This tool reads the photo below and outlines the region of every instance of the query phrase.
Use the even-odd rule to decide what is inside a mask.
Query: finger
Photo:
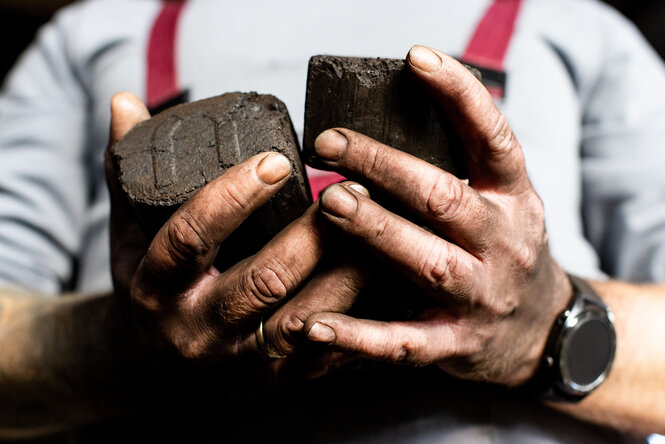
[[[135,219],[133,210],[121,189],[108,149],[105,153],[105,169],[107,184],[109,188],[111,207],[110,237],[111,243],[111,261],[113,270],[114,288],[122,292],[127,292],[129,285],[129,280],[135,270],[140,258],[147,248],[147,240]],[[109,146],[121,138],[136,124],[151,117],[139,98],[130,93],[118,93],[111,99],[111,118]]]
[[[149,282],[170,286],[176,284],[180,288],[188,287],[205,272],[209,270],[217,254],[220,244],[255,210],[267,202],[284,184],[291,171],[290,161],[281,154],[272,152],[259,154],[229,169],[222,175],[201,189],[176,211],[156,235],[142,263],[141,276]]]
[[[132,94],[127,92],[122,92],[114,95],[111,100],[111,119],[110,128],[109,147],[122,137],[132,128],[137,124],[150,118],[148,110],[139,98]],[[129,202],[125,199],[120,187],[112,160],[108,148],[105,154],[105,170],[107,182],[111,193],[112,215],[112,221],[119,222],[113,225],[117,227],[122,227],[132,213],[131,211],[124,211],[131,209]],[[122,210],[114,213],[113,208]]]
[[[211,300],[209,305],[213,308],[212,315],[218,317],[212,320],[218,322],[221,314],[223,324],[230,325],[250,324],[252,328],[258,325],[258,320],[266,315],[304,283],[318,263],[324,252],[324,240],[317,226],[317,212],[315,208],[319,204],[313,204],[303,216],[291,223],[257,253],[227,270],[216,279],[214,290],[209,292]]]
[[[224,295],[222,299],[224,323],[232,323],[254,322],[262,317],[266,317],[277,306],[309,280],[313,271],[319,264],[326,248],[317,201],[299,218],[286,227],[256,254],[226,271],[217,278],[216,289],[212,293],[214,298]],[[310,290],[330,282],[324,279],[319,282],[316,278],[306,284]],[[346,185],[362,189],[361,185],[350,183]],[[343,280],[340,284],[348,283]]]
[[[522,185],[528,182],[522,150],[513,133],[506,118],[495,105],[489,93],[470,71],[457,61],[439,51],[423,46],[415,46],[408,52],[407,61],[414,74],[421,79],[432,95],[443,104],[449,118],[453,123],[463,142],[468,161],[468,168],[471,184],[477,187],[512,187]]]
[[[425,161],[398,150],[386,146],[370,138],[350,130],[341,128],[322,132],[315,141],[315,149],[318,155],[327,159],[326,163],[352,177],[356,177],[368,185],[385,191],[424,220],[427,225],[462,246],[474,250],[482,249],[492,228],[493,206],[467,183]]]
[[[361,290],[366,284],[370,277],[369,268],[356,263],[344,263],[322,271],[308,281],[302,289],[264,322],[264,337],[266,344],[279,355],[284,356],[291,354],[306,341],[303,329],[307,318],[318,312],[346,312],[351,308]],[[256,339],[256,335],[251,334],[244,343],[250,352],[260,352]]]
[[[131,93],[127,92],[122,92],[114,95],[111,100],[111,117],[110,140],[110,145],[119,140],[137,124],[150,118],[149,112],[144,104],[138,97]]]
[[[122,92],[114,95],[111,100],[111,117],[109,143],[109,147],[122,137],[132,128],[137,124],[150,118],[149,112],[141,100],[136,96],[127,92]],[[118,234],[123,232],[125,223],[133,219],[132,214],[131,207],[121,190],[117,177],[115,167],[112,162],[112,157],[107,149],[105,156],[105,170],[107,182],[111,193],[112,215],[112,226],[121,227]],[[114,212],[114,208],[120,210]]]
[[[327,344],[336,350],[361,356],[370,359],[393,363],[416,365],[426,365],[447,359],[455,354],[456,342],[452,329],[445,320],[433,321],[385,322],[371,320],[357,319],[340,313],[318,313],[308,319],[305,326],[307,337],[311,342]]]
[[[245,261],[244,267],[237,267],[218,280],[229,282],[239,282],[242,290],[237,288],[230,293],[224,304],[228,313],[230,308],[235,308],[235,319],[249,318],[251,322],[257,323],[259,317],[265,318],[263,329],[264,342],[279,355],[288,355],[303,341],[302,330],[305,321],[312,313],[320,311],[346,311],[351,307],[361,289],[370,277],[370,269],[361,254],[352,253],[339,243],[326,246],[319,220],[318,203],[314,203],[302,217],[287,228],[252,259]],[[308,276],[303,286],[296,282],[289,286],[276,270],[288,269],[303,263],[307,266],[297,273]],[[239,354],[264,352],[257,342],[257,335],[252,332],[239,342]],[[277,260],[287,263],[273,268],[268,277],[275,278],[276,284],[268,285],[264,284],[265,264]],[[368,191],[357,183],[347,181],[341,184],[368,197]],[[268,317],[268,311],[296,288],[297,293]],[[308,260],[301,262],[306,256],[303,252],[312,251],[311,245],[317,246],[316,253]],[[327,252],[327,262],[332,265],[321,264],[325,248]],[[318,272],[309,278],[313,266],[318,268]],[[270,288],[281,290],[281,295],[273,293]],[[237,277],[244,275],[252,279]]]
[[[148,248],[149,242],[135,217],[133,209],[121,189],[109,151],[105,152],[105,169],[111,204],[110,227],[110,252],[112,273],[114,289],[122,294],[128,294],[131,280],[143,255]]]
[[[459,297],[469,297],[474,293],[472,287],[482,270],[479,260],[461,248],[448,242],[403,218],[386,210],[365,196],[345,187],[334,185],[326,190],[320,200],[320,209],[325,218],[347,234],[360,240],[389,262],[409,276],[412,280],[439,297],[442,293]]]

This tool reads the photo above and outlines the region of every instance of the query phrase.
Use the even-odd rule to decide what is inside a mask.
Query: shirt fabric
[[[498,102],[523,147],[530,177],[545,206],[551,253],[566,271],[593,278],[606,276],[633,281],[661,281],[665,274],[665,175],[660,171],[665,162],[665,71],[660,60],[632,25],[611,9],[591,0],[526,0],[506,60],[506,97]],[[150,28],[162,4],[158,1],[98,0],[79,3],[62,11],[48,24],[8,78],[0,97],[0,283],[16,285],[54,296],[65,291],[107,291],[111,288],[108,246],[109,201],[104,178],[103,155],[108,136],[110,96],[127,90],[145,98],[146,50]],[[403,58],[412,44],[423,44],[460,56],[489,3],[485,0],[337,1],[333,3],[255,0],[239,2],[189,1],[179,22],[176,45],[179,80],[195,100],[231,91],[256,91],[275,95],[286,103],[298,134],[302,134],[307,61],[312,54],[326,54]],[[368,398],[358,404],[370,412],[382,412],[383,418],[349,419],[364,410],[330,402],[345,414],[309,433],[344,422],[353,426],[330,429],[321,439],[399,441],[475,440],[493,442],[591,440],[603,431],[547,410],[497,388],[462,383],[463,391],[452,390],[461,383],[423,369],[400,370],[394,380],[386,377],[396,370],[377,369],[378,380],[361,387],[340,378]],[[339,380],[309,387],[312,393],[325,392]],[[396,386],[414,388],[391,399],[386,399]],[[155,420],[162,425],[167,416],[161,412]]]

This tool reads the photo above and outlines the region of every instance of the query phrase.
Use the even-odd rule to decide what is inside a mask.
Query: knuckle
[[[491,314],[498,319],[507,319],[515,316],[519,307],[520,301],[515,297],[504,297],[497,303],[495,308]]]
[[[207,255],[211,249],[210,243],[203,234],[203,225],[196,215],[185,208],[183,208],[176,212],[167,225],[166,235],[167,251],[179,262],[190,261],[191,259]]]
[[[381,168],[383,157],[381,154],[381,150],[376,147],[374,143],[368,141],[363,144],[361,152],[362,153],[361,166],[361,174],[366,177],[373,177]]]
[[[539,197],[534,193],[534,197],[528,205],[528,208],[523,216],[524,220],[529,221],[522,237],[522,242],[516,244],[513,248],[514,262],[518,269],[528,272],[534,269],[537,265],[540,259],[540,254],[547,245],[547,233],[545,227],[544,207]]]
[[[273,335],[273,344],[275,349],[281,354],[288,354],[294,351],[294,349],[300,339],[305,322],[308,316],[309,315],[302,310],[296,310],[278,317],[277,316],[275,330]]]
[[[390,229],[391,223],[390,217],[385,214],[379,214],[374,222],[374,227],[368,235],[367,238],[377,240],[384,239],[388,234]]]
[[[513,254],[514,254],[513,261],[518,270],[526,274],[528,274],[535,269],[538,261],[538,254],[535,248],[530,245],[522,244],[516,248]]]
[[[297,310],[287,314],[280,324],[280,329],[278,330],[282,337],[287,339],[292,338],[294,334],[299,334],[302,330],[309,314],[303,310]]]
[[[290,267],[275,259],[271,260],[250,268],[245,274],[244,285],[244,292],[249,298],[250,302],[258,309],[276,304],[290,294],[297,286],[301,279],[294,272]]]
[[[514,292],[495,292],[487,292],[480,303],[487,319],[492,321],[493,325],[511,318],[515,316],[520,305],[520,296]],[[474,332],[476,339],[480,340],[481,336],[485,341],[489,341],[490,337],[482,337],[482,331],[478,329]]]
[[[415,363],[419,362],[418,357],[420,354],[421,346],[409,336],[404,336],[399,338],[396,346],[391,349],[389,353],[389,360],[396,363]]]
[[[430,216],[437,220],[444,221],[452,219],[457,215],[465,211],[468,201],[466,194],[465,188],[462,183],[444,174],[439,174],[434,183],[429,190],[426,202],[426,210]]]
[[[228,181],[223,183],[220,190],[220,194],[223,200],[232,210],[232,212],[242,214],[250,211],[252,206],[248,193],[241,189],[236,182]]]
[[[449,289],[454,280],[456,280],[458,273],[458,259],[456,255],[451,254],[450,248],[447,244],[437,242],[432,244],[428,253],[424,256],[425,258],[419,272],[419,278],[427,282],[433,287],[439,289]]]
[[[508,155],[511,151],[515,143],[515,138],[506,116],[502,113],[498,113],[497,117],[492,124],[489,136],[489,147],[495,157],[502,157]]]

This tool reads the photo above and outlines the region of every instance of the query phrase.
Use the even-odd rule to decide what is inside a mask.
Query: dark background
[[[33,39],[37,29],[51,17],[55,10],[71,2],[71,0],[0,0],[0,49],[0,83],[22,51]],[[623,14],[636,23],[643,33],[663,58],[665,54],[665,2],[661,0],[606,0],[606,2],[620,10]]]

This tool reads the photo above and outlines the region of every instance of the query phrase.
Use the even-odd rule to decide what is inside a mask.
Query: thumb
[[[148,242],[138,224],[131,206],[121,189],[112,160],[109,149],[107,149],[105,161],[106,177],[109,189],[111,204],[111,221],[110,232],[112,271],[115,290],[128,295],[131,278],[138,262],[147,247]],[[137,124],[150,118],[148,110],[138,97],[131,93],[123,92],[114,95],[111,101],[111,118],[109,142],[109,148]]]
[[[146,107],[140,99],[134,94],[127,92],[121,92],[114,95],[111,100],[111,118],[110,139],[109,144],[111,145],[121,138],[131,129],[137,124],[151,117]]]

